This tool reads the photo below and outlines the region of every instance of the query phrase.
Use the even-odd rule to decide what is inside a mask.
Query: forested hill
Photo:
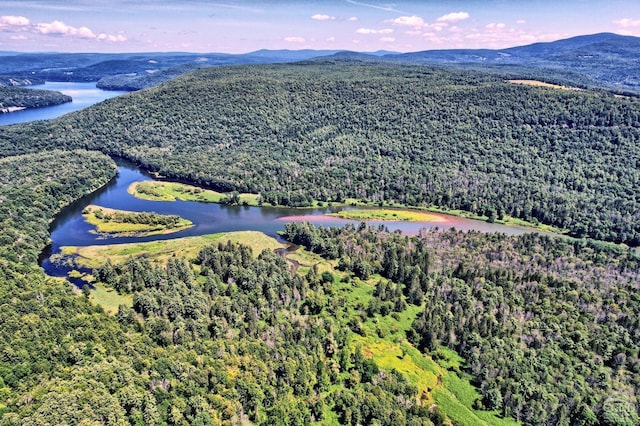
[[[56,91],[27,89],[16,87],[0,87],[0,113],[5,112],[9,112],[16,108],[20,109],[33,108],[56,105],[72,101],[71,97]]]
[[[53,121],[0,128],[0,148],[6,155],[37,151],[53,147],[98,149],[108,154],[124,156],[168,177],[185,179],[225,191],[234,190],[261,193],[266,200],[282,204],[305,205],[312,199],[335,202],[350,196],[375,202],[393,202],[416,206],[431,205],[471,211],[495,219],[506,215],[565,228],[573,235],[638,245],[640,241],[640,219],[638,193],[640,178],[640,101],[605,94],[512,84],[497,76],[475,72],[384,64],[334,61],[321,63],[224,67],[200,70],[151,89],[120,97]]]

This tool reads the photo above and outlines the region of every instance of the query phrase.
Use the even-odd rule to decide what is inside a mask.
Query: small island
[[[431,222],[443,222],[447,220],[438,215],[419,211],[411,210],[383,209],[354,209],[352,210],[342,210],[336,213],[331,213],[327,215],[337,217],[344,219],[364,221],[372,220],[393,221]]]
[[[55,91],[23,88],[19,87],[0,87],[0,113],[5,113],[27,109],[58,105],[72,101],[71,97]]]
[[[83,216],[88,223],[96,226],[95,232],[110,237],[125,237],[134,236],[138,237],[173,233],[181,231],[193,226],[192,222],[175,215],[163,215],[151,212],[134,212],[112,209],[94,205],[88,205],[83,212]]]
[[[233,205],[250,205],[255,206],[259,205],[259,195],[247,193],[232,193],[226,194],[190,185],[175,182],[155,181],[133,182],[128,189],[128,193],[138,198],[154,201],[174,201],[178,200],[228,204]]]

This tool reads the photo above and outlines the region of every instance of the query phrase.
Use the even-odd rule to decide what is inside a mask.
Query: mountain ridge
[[[0,65],[0,76],[8,75],[52,81],[99,81],[104,78],[109,78],[106,82],[101,83],[102,87],[114,90],[137,90],[158,84],[181,73],[207,66],[271,63],[286,63],[319,59],[342,60],[359,60],[452,66],[456,67],[505,71],[511,74],[530,76],[534,78],[560,80],[585,87],[597,86],[624,92],[640,93],[640,37],[628,36],[611,33],[596,33],[547,42],[541,42],[501,49],[458,49],[430,50],[402,53],[384,51],[368,52],[353,52],[344,50],[282,49],[276,50],[264,49],[240,54],[218,53],[159,52],[114,54],[90,53],[18,53],[2,52],[3,61]]]

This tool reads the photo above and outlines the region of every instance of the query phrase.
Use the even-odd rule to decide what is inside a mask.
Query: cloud
[[[88,27],[82,27],[78,28],[66,25],[64,22],[56,20],[50,23],[39,23],[35,25],[35,31],[44,35],[56,35],[76,37],[78,38],[93,39],[98,38]]]
[[[50,22],[32,24],[28,18],[21,16],[0,16],[0,31],[14,31],[27,32],[43,36],[54,37],[66,37],[78,39],[106,41],[111,42],[122,42],[127,40],[123,34],[117,34],[113,35],[104,33],[96,34],[89,28],[85,26],[76,27],[65,24],[63,21],[57,20]]]
[[[516,21],[516,24],[521,25],[526,24],[526,20],[522,19],[520,19]]]
[[[29,25],[30,21],[26,17],[20,16],[13,16],[7,15],[9,16],[0,16],[0,29],[7,28],[16,29],[20,29]]]
[[[420,27],[424,25],[425,23],[424,19],[418,16],[412,15],[414,16],[401,16],[397,18],[390,20],[384,22],[390,23],[394,25],[405,26]]]
[[[464,20],[468,19],[470,17],[469,13],[460,11],[461,12],[453,12],[442,16],[437,19],[438,22],[442,22],[453,23]]]
[[[623,19],[613,21],[613,23],[623,28],[627,28],[640,27],[640,19],[623,18]]]
[[[316,14],[312,16],[311,15],[311,19],[321,21],[330,20],[334,20],[337,18],[334,16],[332,16],[324,14]]]
[[[396,39],[393,37],[383,37],[379,39],[380,42],[387,43],[395,42]]]
[[[394,32],[394,30],[392,29],[381,29],[379,30],[367,28],[360,28],[355,31],[355,32],[359,34],[389,34]]]
[[[307,40],[304,39],[306,38],[293,36],[294,37],[285,37],[284,40],[291,43],[303,43]]]
[[[120,34],[116,35],[109,35],[104,33],[100,33],[96,38],[99,40],[102,40],[112,42],[123,42],[127,40],[127,39],[124,35]]]
[[[506,25],[503,23],[490,23],[485,26],[485,28],[491,31],[500,30],[506,28]]]
[[[329,42],[335,42],[336,40],[337,39],[333,36],[331,36],[327,38],[326,41]]]
[[[352,22],[358,21],[359,18],[355,16],[353,16],[349,18],[348,17],[347,21]]]

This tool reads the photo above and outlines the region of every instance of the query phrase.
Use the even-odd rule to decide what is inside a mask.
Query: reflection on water
[[[72,97],[72,102],[46,107],[23,110],[4,114],[0,114],[0,126],[55,118],[64,114],[82,109],[107,99],[126,93],[122,91],[106,91],[96,88],[95,82],[91,83],[48,82],[42,85],[26,86],[23,87],[38,89],[58,91]]]
[[[118,176],[101,189],[81,199],[64,209],[53,222],[50,229],[52,244],[43,255],[42,266],[50,276],[66,276],[69,269],[53,265],[49,258],[53,254],[59,253],[61,246],[84,246],[162,240],[222,232],[251,230],[260,231],[277,238],[277,232],[283,230],[285,223],[293,221],[307,221],[326,226],[342,226],[348,223],[358,224],[359,222],[324,215],[339,209],[330,207],[311,209],[301,209],[270,207],[228,206],[219,204],[184,201],[167,202],[142,200],[134,197],[126,191],[132,182],[151,180],[150,176],[140,171],[131,163],[119,161]],[[127,237],[105,238],[89,232],[94,228],[83,220],[82,211],[90,203],[110,208],[141,212],[150,211],[168,215],[177,215],[193,221],[194,226],[178,233],[141,237]],[[515,235],[532,231],[527,229],[507,226],[445,215],[438,215],[444,220],[435,222],[369,221],[370,225],[385,225],[390,231],[399,230],[408,235],[416,234],[423,228],[437,228],[441,229],[454,227],[461,230],[475,230],[485,232],[500,232]]]

